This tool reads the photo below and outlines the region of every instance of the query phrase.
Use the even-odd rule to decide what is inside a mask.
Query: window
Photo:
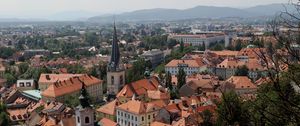
[[[22,82],[19,83],[20,87],[24,87],[24,83]]]
[[[26,87],[31,87],[31,83],[30,82],[26,82]]]
[[[150,119],[150,115],[148,115],[148,119]]]
[[[88,124],[90,123],[89,117],[85,117],[85,123]]]
[[[135,121],[137,121],[137,117],[135,117]]]
[[[120,112],[118,110],[118,115],[120,115]]]
[[[120,79],[120,83],[122,86],[123,82],[123,76],[121,74]]]
[[[131,119],[133,120],[133,116],[131,116],[132,118]]]
[[[77,122],[80,123],[80,119],[78,115],[77,118]]]
[[[144,117],[142,117],[142,121],[144,121]]]
[[[155,116],[155,114],[153,114],[153,119]]]
[[[111,85],[114,85],[114,76],[111,76]]]

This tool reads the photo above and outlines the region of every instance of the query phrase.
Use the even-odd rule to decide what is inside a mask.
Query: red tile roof
[[[117,95],[117,97],[122,97],[131,98],[135,93],[138,96],[142,95],[146,95],[148,90],[157,90],[159,83],[156,77],[153,77],[149,79],[142,79],[125,85],[122,89]]]
[[[101,84],[102,82],[102,80],[100,80],[92,76],[86,75],[82,75],[84,76],[77,77],[73,77],[67,80],[55,82],[55,83],[51,85],[44,91],[42,93],[43,96],[55,98],[55,97],[62,96],[66,94],[72,93],[80,90],[82,86],[82,84],[85,84],[85,86],[89,86],[97,84]]]
[[[107,118],[103,118],[98,122],[102,125],[100,126],[116,126],[119,125],[115,122]]]

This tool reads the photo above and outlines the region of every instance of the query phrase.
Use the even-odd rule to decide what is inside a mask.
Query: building
[[[121,104],[120,103],[117,99],[114,100],[102,106],[96,110],[97,114],[97,119],[101,119],[105,118],[109,119],[113,121],[116,121],[116,107]]]
[[[173,75],[177,75],[179,71],[179,68],[183,68],[186,74],[189,75],[196,73],[198,73],[202,71],[205,71],[206,70],[206,66],[201,60],[191,59],[186,60],[182,59],[178,60],[175,59],[169,62],[169,63],[165,65],[165,71],[171,73]]]
[[[45,90],[42,93],[42,97],[43,101],[48,101],[46,100],[54,101],[63,102],[68,98],[71,96],[77,96],[80,94],[80,90],[83,85],[84,85],[86,89],[89,96],[93,102],[97,101],[101,101],[103,96],[102,80],[100,80],[92,76],[88,75],[82,75],[84,76],[74,77],[73,77],[67,80],[59,81],[56,82],[51,85]]]
[[[257,86],[253,83],[251,81],[247,76],[233,76],[226,80],[227,83],[234,85],[234,87],[235,91],[239,94],[251,94],[256,92],[257,88]]]
[[[17,86],[16,84],[17,88],[18,89],[22,91],[27,90],[32,90],[36,89],[36,86],[33,79],[29,80],[17,80]]]
[[[42,91],[46,90],[48,87],[56,82],[67,80],[73,77],[77,77],[85,75],[83,74],[41,74],[38,82],[39,88]]]
[[[125,85],[122,89],[117,95],[118,100],[122,103],[125,103],[130,100],[133,96],[137,97],[135,98],[143,101],[149,101],[152,99],[148,98],[148,91],[154,91],[158,90],[159,82],[157,78],[156,77],[152,77],[150,78],[142,79]]]
[[[95,114],[94,110],[90,105],[87,96],[86,92],[87,92],[84,85],[83,84],[80,90],[80,95],[79,97],[80,105],[76,107],[75,112],[76,122],[76,126],[94,126],[95,124]]]
[[[186,44],[189,44],[193,46],[197,46],[205,44],[206,48],[207,47],[212,43],[224,41],[225,43],[226,35],[222,33],[204,33],[202,34],[173,34],[169,35],[168,39],[174,39],[178,41],[182,41]]]
[[[187,77],[187,83],[180,88],[179,91],[180,96],[185,97],[196,95],[205,94],[211,92],[215,92],[220,82],[219,81],[217,77],[208,75],[202,75],[196,74],[198,75],[192,75]]]
[[[107,93],[111,95],[114,95],[118,93],[120,89],[124,86],[125,82],[125,73],[124,66],[120,61],[120,53],[118,43],[117,34],[115,24],[114,25],[114,31],[112,45],[112,49],[111,54],[110,61],[107,67]]]
[[[237,71],[238,67],[240,67],[246,64],[244,63],[246,62],[241,62],[241,61],[237,59],[228,58],[226,59],[215,67],[215,74],[221,79],[225,80],[234,75],[235,75],[236,69]]]
[[[23,54],[24,58],[27,59],[28,59],[36,55],[39,55],[48,56],[52,53],[50,51],[42,49],[37,49],[33,50],[25,50]]]
[[[117,123],[121,126],[129,126],[127,125],[134,126],[150,126],[150,123],[153,122],[154,119],[158,112],[161,108],[155,104],[149,103],[144,103],[146,102],[135,100],[133,97],[133,99],[129,101],[126,103],[119,105],[116,109],[117,119]]]
[[[162,51],[158,49],[153,49],[149,51],[147,51],[141,55],[141,56],[145,58],[145,59],[150,61],[152,65],[152,67],[156,67],[157,66],[162,62],[163,62],[164,58],[164,54],[163,51]]]

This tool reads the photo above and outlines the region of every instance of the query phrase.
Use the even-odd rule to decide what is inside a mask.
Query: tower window
[[[89,117],[85,117],[85,123],[88,124],[90,123]]]
[[[80,123],[80,119],[78,115],[77,118],[77,122]]]
[[[111,85],[114,85],[114,76],[111,76]]]
[[[123,76],[121,74],[120,79],[120,85],[124,84],[123,83]]]

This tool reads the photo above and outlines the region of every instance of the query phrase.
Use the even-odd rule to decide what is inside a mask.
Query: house
[[[18,89],[22,91],[27,90],[32,90],[36,89],[36,86],[33,79],[29,80],[17,80],[17,85],[16,83],[17,89]]]
[[[158,90],[159,82],[157,78],[155,77],[152,77],[143,79],[127,84],[121,89],[117,95],[118,100],[122,103],[126,103],[128,101],[134,96],[138,99],[144,101],[148,101],[152,100],[148,98],[148,91],[154,91]]]
[[[70,96],[78,96],[83,85],[85,86],[88,93],[90,97],[93,102],[102,100],[103,92],[102,83],[103,81],[96,78],[90,75],[88,75],[84,74],[86,75],[72,77],[66,80],[59,81],[55,82],[49,86],[46,90],[42,91],[42,97],[43,101],[48,101],[46,100],[54,101],[63,102]]]
[[[97,119],[102,119],[104,118],[109,119],[113,121],[116,121],[116,107],[121,104],[120,103],[117,99],[114,100],[102,106],[96,110],[97,115]]]
[[[180,96],[185,97],[183,96],[188,96],[199,95],[203,93],[211,92],[215,92],[219,84],[219,80],[213,76],[207,75],[200,75],[196,78],[198,79],[187,79],[187,83],[180,88],[179,91]]]
[[[257,88],[257,86],[253,83],[251,82],[251,78],[250,80],[247,76],[233,76],[226,80],[227,83],[235,85],[234,86],[234,90],[239,94],[252,94],[256,92]]]
[[[48,87],[56,82],[67,80],[73,77],[78,77],[84,75],[82,74],[41,74],[38,82],[39,88],[42,91],[46,90]]]
[[[158,49],[152,49],[152,50],[144,52],[141,56],[147,60],[148,60],[152,63],[152,67],[156,67],[158,65],[162,62],[163,62],[164,58],[164,54],[163,51],[162,51]]]
[[[173,75],[177,75],[179,71],[180,68],[184,68],[183,69],[187,75],[192,75],[190,74],[198,73],[202,71],[205,71],[206,67],[206,66],[201,60],[191,59],[187,60],[181,59],[177,60],[175,59],[169,62],[169,63],[165,65],[165,71],[171,73]]]
[[[150,123],[153,122],[154,119],[160,109],[160,107],[155,104],[149,103],[144,103],[146,102],[135,100],[133,97],[133,99],[129,101],[126,103],[120,105],[116,108],[117,112],[117,123],[122,126],[128,125],[135,126],[150,126]]]

